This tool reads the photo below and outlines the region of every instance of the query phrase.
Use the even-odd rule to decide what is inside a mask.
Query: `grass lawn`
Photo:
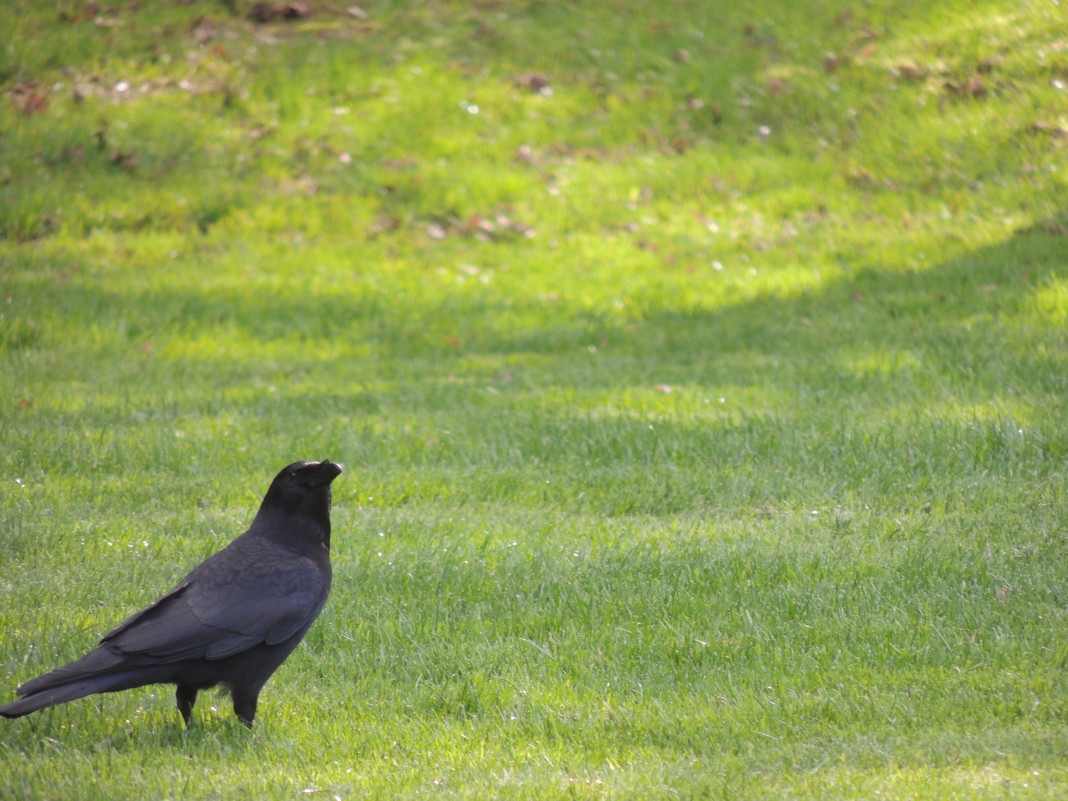
[[[253,733],[235,721],[226,698],[205,697],[184,731],[168,687],[101,696],[0,724],[0,799],[362,799],[369,798],[1064,799],[1068,784],[1068,11],[1053,0],[605,2],[314,2],[312,15],[255,23],[247,0],[40,1],[0,6],[0,550],[0,700],[13,699],[16,685],[87,651],[103,634],[245,528],[273,474],[290,460],[333,458],[348,468],[334,486],[334,594],[308,638],[265,688]]]

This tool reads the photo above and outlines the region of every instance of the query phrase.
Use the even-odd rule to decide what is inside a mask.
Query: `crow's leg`
[[[192,723],[192,710],[196,700],[198,692],[197,688],[192,686],[178,683],[176,693],[177,706],[188,729]]]
[[[259,693],[262,685],[252,687],[232,688],[232,698],[234,711],[239,720],[248,728],[252,728],[256,713]]]

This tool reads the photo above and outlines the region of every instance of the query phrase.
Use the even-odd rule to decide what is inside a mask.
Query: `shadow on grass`
[[[223,288],[110,288],[101,283],[55,283],[34,287],[36,304],[109,331],[135,348],[150,339],[161,345],[158,357],[148,351],[137,370],[164,363],[177,372],[217,371],[236,385],[262,375],[293,373],[303,391],[373,410],[372,394],[338,395],[337,383],[387,384],[399,378],[414,383],[499,375],[511,363],[520,374],[526,365],[540,374],[539,388],[587,390],[652,385],[750,384],[799,392],[831,388],[839,394],[877,390],[881,381],[916,381],[925,397],[941,385],[960,388],[980,401],[1011,394],[1064,393],[1068,386],[1063,366],[1065,337],[1054,321],[1055,309],[1042,310],[1042,294],[1068,275],[1063,230],[1050,220],[989,247],[924,270],[867,269],[827,281],[818,289],[787,296],[764,294],[746,301],[684,311],[650,308],[638,318],[586,310],[561,299],[548,315],[540,299],[498,293],[393,293],[358,282],[308,294],[234,285]],[[44,332],[13,327],[5,349],[12,353],[43,344]],[[190,338],[200,339],[194,356],[179,355]],[[307,385],[326,374],[335,378],[317,390]],[[523,376],[501,377],[501,388]]]
[[[6,722],[5,746],[25,754],[39,748],[48,752],[62,736],[63,747],[75,747],[79,744],[92,745],[94,750],[123,752],[151,750],[160,753],[180,753],[193,746],[211,745],[215,751],[239,754],[255,747],[257,732],[251,732],[237,720],[202,710],[192,727],[186,728],[174,707],[172,687],[162,685],[116,696],[98,696],[45,710],[17,721]],[[135,696],[141,696],[136,711],[133,706]],[[91,718],[86,718],[86,711],[91,709]]]
[[[556,302],[548,319],[533,298],[424,292],[395,294],[358,285],[310,295],[229,288],[110,289],[100,284],[42,285],[37,302],[91,317],[84,323],[122,331],[102,360],[87,359],[90,419],[114,435],[116,460],[125,444],[169,463],[177,445],[143,445],[144,434],[172,424],[186,430],[204,427],[205,448],[236,431],[241,446],[262,441],[285,451],[328,448],[362,464],[390,466],[378,473],[393,498],[513,499],[538,504],[570,503],[600,513],[677,512],[729,496],[751,505],[830,496],[864,486],[875,492],[937,484],[948,476],[997,475],[1008,469],[1044,475],[1068,452],[1068,435],[1048,417],[1068,396],[1067,339],[1046,294],[1068,275],[1062,227],[1053,219],[993,245],[925,270],[867,269],[794,296],[766,294],[747,301],[682,312],[662,307],[630,319]],[[67,412],[42,403],[18,413],[62,424]],[[146,339],[161,342],[159,353],[128,358]],[[67,437],[68,459],[89,458]],[[394,471],[420,471],[419,488]],[[454,480],[456,472],[485,474],[478,482]],[[377,496],[384,490],[365,479],[360,491]],[[173,355],[173,348],[189,350],[196,339],[196,355]]]

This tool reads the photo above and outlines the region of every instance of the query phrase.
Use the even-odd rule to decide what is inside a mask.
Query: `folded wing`
[[[202,565],[168,593],[109,632],[101,641],[108,649],[125,655],[150,657],[155,660],[177,661],[196,658],[221,659],[264,643],[271,645],[285,641],[309,627],[325,602],[329,579],[313,560],[290,552],[245,554],[226,549]],[[255,555],[255,560],[249,563],[239,557]]]

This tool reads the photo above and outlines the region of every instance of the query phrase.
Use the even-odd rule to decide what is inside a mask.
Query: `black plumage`
[[[97,693],[113,692],[156,683],[175,683],[178,708],[187,726],[199,690],[221,684],[230,691],[236,716],[247,726],[253,726],[260,689],[301,640],[324,606],[331,586],[330,541],[331,482],[343,471],[341,465],[326,460],[297,462],[286,467],[274,478],[249,529],[190,573],[171,590],[104,636],[99,647],[80,659],[19,686],[20,699],[0,707],[0,716],[15,717]]]

